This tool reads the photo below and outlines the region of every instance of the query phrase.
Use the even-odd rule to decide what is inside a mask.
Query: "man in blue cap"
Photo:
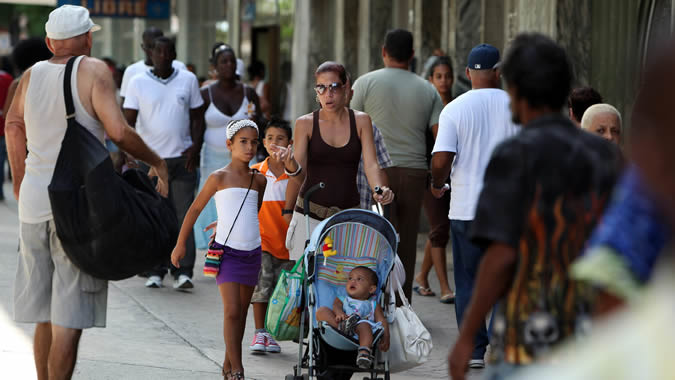
[[[518,128],[512,121],[508,94],[500,89],[499,52],[494,46],[482,44],[473,48],[468,58],[468,65],[465,71],[472,85],[472,89],[446,105],[439,118],[439,128],[433,151],[431,166],[433,180],[431,186],[432,193],[439,198],[449,189],[445,182],[449,175],[452,189],[449,216],[451,227],[451,235],[455,284],[456,288],[456,305],[455,309],[458,326],[461,325],[464,313],[470,301],[479,264],[483,251],[477,246],[470,242],[468,232],[474,218],[479,195],[483,184],[483,176],[493,150],[497,144],[516,133]],[[488,336],[484,322],[474,337],[474,345],[472,354],[468,364],[471,368],[483,368]]]

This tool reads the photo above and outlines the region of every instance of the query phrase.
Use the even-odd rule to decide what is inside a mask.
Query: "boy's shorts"
[[[267,252],[263,251],[262,256],[261,269],[259,273],[258,281],[251,299],[251,303],[268,303],[273,292],[282,270],[290,271],[295,266],[295,261],[280,259]]]

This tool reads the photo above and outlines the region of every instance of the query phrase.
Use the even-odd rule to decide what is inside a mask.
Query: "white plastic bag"
[[[390,301],[388,310],[393,311],[389,313],[388,317],[390,336],[390,347],[388,352],[389,368],[392,373],[400,372],[417,366],[427,361],[433,347],[431,336],[429,332],[414,312],[403,292],[399,279],[390,275],[389,282],[389,297]],[[403,304],[400,308],[395,306],[395,290],[396,288]]]

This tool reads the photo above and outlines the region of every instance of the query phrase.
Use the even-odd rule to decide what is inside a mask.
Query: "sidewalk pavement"
[[[170,380],[175,379],[219,379],[224,353],[222,304],[214,280],[202,276],[203,254],[199,254],[195,270],[195,288],[190,292],[175,291],[172,287],[172,278],[167,276],[162,289],[148,289],[144,287],[145,279],[137,277],[109,283],[107,327],[103,329],[90,329],[85,331],[81,340],[78,359],[73,379],[116,379]],[[18,233],[17,203],[12,198],[11,187],[5,184],[6,201],[0,203],[0,366],[3,379],[36,379],[32,353],[33,324],[18,324],[12,321],[12,291],[17,263]],[[408,371],[392,375],[392,379],[447,379],[447,352],[458,336],[453,305],[440,304],[437,297],[414,297],[413,307],[433,337],[434,348],[430,360],[425,364]],[[297,345],[291,342],[281,342],[282,354],[251,355],[247,347],[252,339],[254,327],[252,309],[250,309],[244,338],[243,357],[247,379],[281,379],[292,371],[293,363],[297,361]],[[418,268],[422,258],[422,247],[426,235],[418,237]],[[437,278],[432,271],[430,278],[432,288],[438,290]],[[469,379],[479,379],[481,370],[472,370]],[[355,374],[354,379],[363,378]]]

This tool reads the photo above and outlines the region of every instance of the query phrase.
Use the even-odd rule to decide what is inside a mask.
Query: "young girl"
[[[241,356],[247,310],[257,281],[261,263],[261,239],[259,231],[258,215],[267,181],[265,177],[255,170],[249,169],[249,162],[256,154],[258,142],[258,126],[251,120],[234,120],[227,125],[227,148],[232,152],[232,161],[225,167],[217,170],[210,174],[205,184],[185,216],[176,245],[171,256],[171,261],[176,267],[185,254],[185,244],[198,216],[211,197],[215,198],[218,218],[215,240],[210,247],[210,251],[222,251],[221,261],[216,279],[224,306],[224,338],[226,346],[225,359],[223,365],[223,376],[227,379],[245,379]]]
[[[349,273],[346,288],[346,294],[339,294],[334,301],[332,310],[325,306],[318,309],[316,315],[317,321],[325,321],[331,326],[350,336],[355,334],[359,341],[359,353],[355,364],[361,368],[369,368],[372,363],[371,347],[373,342],[373,332],[381,328],[385,329],[380,344],[381,351],[387,351],[389,347],[389,331],[387,321],[379,304],[372,297],[377,290],[378,278],[374,271],[364,266],[357,266]]]

